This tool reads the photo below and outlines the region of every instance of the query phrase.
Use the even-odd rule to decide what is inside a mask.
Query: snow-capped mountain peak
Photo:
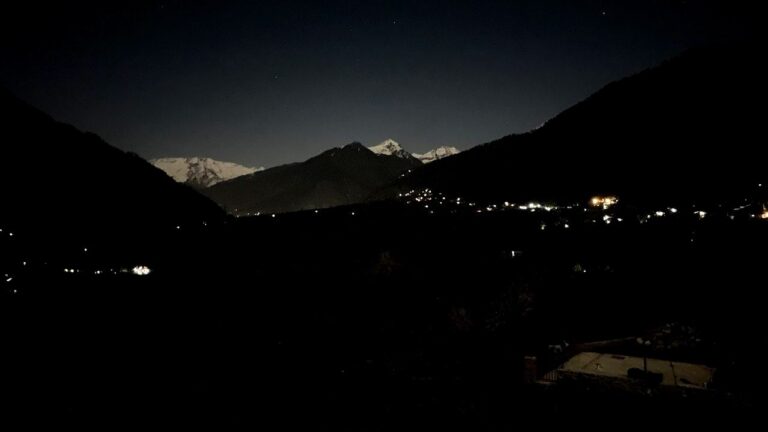
[[[394,155],[400,157],[407,157],[409,154],[395,141],[391,139],[386,139],[386,140],[377,145],[369,147],[367,148],[376,154],[383,155]]]
[[[413,156],[418,159],[423,163],[429,163],[442,158],[454,155],[460,153],[460,150],[454,147],[446,146],[442,146],[437,148],[421,154],[414,153]]]
[[[162,158],[149,160],[153,165],[167,173],[171,177],[178,182],[185,183],[200,187],[209,187],[213,185],[233,178],[263,170],[263,167],[256,168],[243,166],[235,163],[218,161],[210,158],[190,157],[192,158]]]
[[[457,154],[460,152],[457,148],[448,146],[442,146],[431,150],[422,154],[408,152],[401,147],[399,143],[391,139],[388,139],[375,146],[368,147],[368,149],[377,154],[382,155],[394,155],[403,158],[415,158],[426,164],[442,158]]]

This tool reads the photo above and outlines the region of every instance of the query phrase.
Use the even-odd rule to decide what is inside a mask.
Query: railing
[[[558,381],[559,376],[557,368],[548,372],[544,374],[541,378],[542,382],[543,381],[555,382]]]

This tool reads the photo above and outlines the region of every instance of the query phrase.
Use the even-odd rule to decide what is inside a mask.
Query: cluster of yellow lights
[[[614,196],[605,196],[603,197],[598,196],[591,198],[590,203],[592,207],[602,207],[603,209],[607,209],[613,206],[618,203],[618,198]]]

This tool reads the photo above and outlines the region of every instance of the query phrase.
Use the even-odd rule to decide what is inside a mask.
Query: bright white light
[[[135,266],[132,270],[133,275],[142,276],[148,275],[152,271],[146,266]]]
[[[569,224],[565,223],[567,224],[564,224],[564,228],[568,229],[569,228]]]
[[[88,252],[88,248],[84,248],[83,251],[87,253]]]
[[[504,205],[505,207],[509,207],[510,205],[510,203],[506,201],[505,200]]]
[[[354,216],[355,216],[355,212],[351,212],[351,215]]]
[[[276,218],[276,214],[272,214],[271,216],[272,218]]]
[[[704,211],[697,211],[693,213],[697,215],[700,219],[704,219],[705,218],[707,213]]]
[[[176,226],[176,229],[179,230],[182,228],[180,226]]]
[[[26,266],[27,264],[27,262],[25,261],[21,263],[23,264],[21,265]]]
[[[669,211],[674,214],[675,212],[676,214],[678,210],[675,208],[670,208]]]
[[[6,279],[7,284],[8,283],[12,281],[13,279],[14,278],[10,277]]]
[[[666,214],[662,211],[656,211],[655,214],[655,216],[660,217],[662,217]]]

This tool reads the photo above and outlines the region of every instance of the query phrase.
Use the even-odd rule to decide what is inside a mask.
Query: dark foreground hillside
[[[176,183],[164,173],[136,155],[124,152],[110,145],[94,134],[81,131],[70,125],[60,123],[0,88],[0,134],[2,138],[0,180],[3,204],[0,213],[0,224],[35,227],[29,235],[41,235],[41,243],[68,243],[92,241],[132,241],[140,237],[151,237],[155,230],[163,230],[179,224],[196,224],[223,219],[224,213],[218,206],[189,187]]]
[[[62,425],[204,425],[217,428],[256,427],[285,430],[301,427],[323,430],[402,430],[416,427],[483,430],[511,428],[526,419],[567,420],[600,402],[611,415],[630,416],[642,409],[646,418],[731,415],[751,412],[764,384],[758,355],[765,343],[761,282],[768,228],[762,219],[713,213],[702,218],[687,210],[642,223],[628,214],[636,209],[614,210],[612,224],[605,224],[603,210],[514,211],[434,213],[402,204],[388,204],[242,219],[223,225],[176,229],[119,263],[109,263],[118,273],[97,273],[105,264],[63,256],[21,264],[24,231],[2,241],[5,269],[15,280],[2,284],[2,334],[6,369],[4,419]],[[718,367],[717,396],[705,404],[544,392],[522,385],[523,355],[549,356],[548,345],[643,336],[667,325],[695,329],[686,343],[654,348],[654,354]],[[132,266],[147,264],[152,270],[147,276],[133,275]]]
[[[420,168],[379,194],[384,197],[414,189],[427,188],[475,200],[585,199],[594,194],[615,194],[632,200],[658,204],[664,202],[715,202],[764,179],[760,153],[755,140],[764,134],[760,106],[766,98],[766,68],[759,55],[763,45],[754,41],[691,50],[660,65],[608,85],[529,133],[508,136]]]

